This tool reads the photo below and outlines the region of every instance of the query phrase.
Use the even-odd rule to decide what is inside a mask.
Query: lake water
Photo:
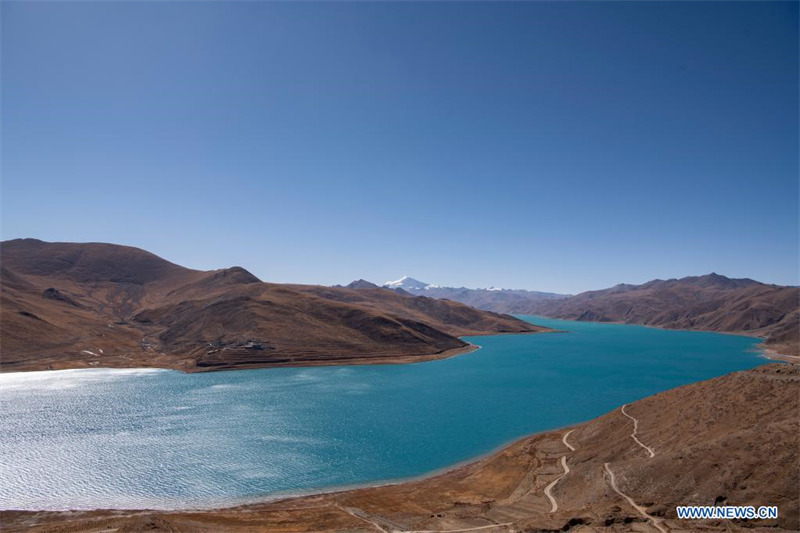
[[[280,495],[418,476],[479,456],[523,435],[592,419],[621,405],[670,388],[762,364],[755,339],[738,336],[525,317],[536,323],[569,331],[549,334],[471,337],[483,349],[451,359],[407,365],[285,368],[193,374],[172,371],[96,369],[2,374],[0,380],[0,509],[150,508],[169,509],[230,505]]]

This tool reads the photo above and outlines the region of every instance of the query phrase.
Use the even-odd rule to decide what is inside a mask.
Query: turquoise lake
[[[469,337],[483,349],[450,359],[406,365],[286,368],[192,374],[161,370],[122,370],[100,369],[0,374],[0,509],[155,508],[163,509],[215,507],[291,494],[419,476],[485,454],[521,436],[588,420],[627,403],[673,387],[764,364],[753,338],[739,336],[524,317],[532,322],[568,331],[547,334]]]

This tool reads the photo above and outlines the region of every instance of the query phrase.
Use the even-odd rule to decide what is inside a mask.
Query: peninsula
[[[0,367],[5,371],[106,367],[157,367],[178,369],[189,372],[258,367],[416,362],[451,356],[474,349],[459,336],[510,333],[537,333],[549,330],[506,315],[478,310],[456,302],[404,295],[384,288],[355,288],[265,283],[241,267],[206,272],[184,268],[138,248],[99,243],[49,243],[33,239],[19,239],[0,243],[0,283],[2,287],[0,310],[2,317]]]

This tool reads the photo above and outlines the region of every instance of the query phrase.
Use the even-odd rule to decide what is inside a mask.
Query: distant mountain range
[[[502,313],[525,313],[534,303],[546,300],[554,300],[566,298],[568,295],[545,292],[509,289],[503,289],[494,287],[474,289],[462,287],[444,287],[423,282],[410,277],[405,276],[395,281],[387,282],[381,286],[390,289],[404,291],[413,295],[422,295],[439,299],[445,299],[460,302],[481,309]]]
[[[393,289],[401,288],[407,291],[421,291],[430,288],[435,288],[435,286],[422,282],[408,276],[404,276],[398,280],[383,283],[383,287]]]
[[[664,280],[654,280],[640,285],[622,284],[606,289],[581,293],[573,296],[539,292],[498,289],[474,289],[437,287],[406,277],[383,285],[388,288],[462,302],[480,309],[517,314],[529,314],[576,320],[641,324],[677,329],[691,329],[752,334],[765,339],[765,344],[785,354],[800,355],[800,288],[766,284],[750,279],[734,279],[715,273],[706,275]]]
[[[465,335],[546,331],[516,318],[480,310],[455,302],[414,296],[376,287],[349,288],[265,283],[241,267],[201,272],[176,265],[141,249],[104,243],[47,243],[32,238],[0,242],[0,345],[2,349],[0,364],[5,371],[96,366],[150,366],[176,368],[189,371],[261,366],[413,361],[433,358],[467,348],[468,344],[456,337]]]
[[[188,269],[136,248],[107,244],[46,243],[31,238],[0,242],[0,365],[7,369],[34,369],[91,366],[154,366],[195,370],[264,366],[425,360],[467,348],[460,335],[531,332],[546,330],[500,313],[537,314],[553,317],[653,325],[663,327],[747,333],[763,337],[768,345],[783,353],[796,354],[800,351],[800,288],[763,284],[749,279],[731,279],[717,274],[628,285],[570,296],[530,291],[438,287],[405,277],[383,288],[361,279],[345,287],[264,283],[241,267],[204,272]]]

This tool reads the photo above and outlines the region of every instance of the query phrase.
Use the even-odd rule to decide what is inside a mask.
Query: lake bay
[[[760,340],[741,336],[523,317],[537,324],[567,331],[562,333],[468,337],[482,349],[450,359],[415,364],[261,369],[191,374],[156,369],[96,369],[0,374],[0,509],[178,508],[219,507],[285,495],[396,480],[426,474],[476,457],[524,435],[581,422],[657,392],[765,363],[755,346]]]

